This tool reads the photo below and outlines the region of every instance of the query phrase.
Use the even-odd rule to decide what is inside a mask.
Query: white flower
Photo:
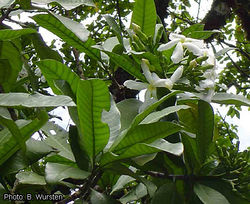
[[[213,53],[209,53],[211,52],[207,49],[202,49],[201,52],[201,56],[208,57],[207,61],[206,59],[206,64],[212,65],[216,66],[216,59]]]
[[[178,80],[179,80],[183,72],[183,68],[182,66],[177,69],[173,74],[170,79],[160,79],[156,73],[151,73],[147,64],[148,62],[147,60],[143,59],[142,58],[142,62],[141,66],[143,71],[143,73],[146,78],[148,82],[148,83],[134,81],[132,80],[128,80],[124,82],[124,86],[131,89],[140,90],[147,89],[145,93],[145,102],[149,100],[153,97],[155,99],[157,99],[156,90],[157,87],[164,87],[169,89],[170,91],[172,88],[174,83]]]
[[[171,57],[171,60],[175,63],[179,63],[183,58],[184,52],[184,48],[186,48],[195,55],[198,56],[200,56],[202,52],[202,50],[201,50],[204,46],[203,41],[201,40],[194,39],[185,37],[184,35],[170,33],[170,39],[171,41],[165,44],[160,45],[160,47],[156,50],[160,51],[167,50],[171,48],[176,45],[176,46],[173,53]]]

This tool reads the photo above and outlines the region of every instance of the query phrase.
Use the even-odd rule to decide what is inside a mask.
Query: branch
[[[121,30],[122,28],[122,23],[120,11],[119,0],[116,0],[116,7],[118,15],[119,20],[119,24]]]

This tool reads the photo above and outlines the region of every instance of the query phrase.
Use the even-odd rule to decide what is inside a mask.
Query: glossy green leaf
[[[53,81],[54,80],[65,80],[70,86],[73,93],[76,94],[78,85],[78,81],[81,79],[78,76],[65,65],[55,60],[48,59],[50,60],[44,60],[37,62],[37,64],[42,71],[42,72],[49,84],[52,89],[55,93],[62,94],[60,90],[56,87]]]
[[[182,34],[186,36],[189,36],[192,32],[197,31],[203,31],[204,27],[204,24],[194,24],[190,26],[183,31]]]
[[[87,40],[82,36],[78,36],[82,34],[76,32],[80,30],[79,29],[78,27],[82,27],[81,23],[74,22],[74,25],[72,29],[71,25],[72,26],[68,21],[72,22],[71,21],[70,19],[67,19],[66,22],[61,19],[64,17],[60,17],[59,16],[60,20],[54,16],[50,14],[38,14],[40,15],[33,16],[33,19],[41,26],[47,29],[56,35],[69,44],[76,48],[80,51],[85,53],[89,56],[96,60],[100,59],[100,52],[97,50],[91,47],[91,46],[95,44],[92,39],[89,38],[87,41],[83,42],[82,39]]]
[[[48,145],[56,149],[57,150],[59,155],[68,159],[72,161],[75,161],[75,159],[71,150],[69,143],[67,142],[68,138],[68,133],[64,129],[57,125],[52,122],[47,122],[42,128],[43,132],[45,133],[47,137],[44,142]]]
[[[0,132],[0,165],[13,155],[20,147],[12,136],[10,132],[6,129],[5,129]],[[31,122],[22,120],[16,122],[20,130],[22,136],[21,140],[24,142],[28,140],[33,133],[37,131],[47,122],[48,118],[48,117],[47,113],[43,112],[41,112],[39,116]]]
[[[116,64],[122,68],[127,72],[133,76],[143,81],[145,81],[145,77],[144,76],[141,72],[141,67],[136,63],[132,60],[130,58],[128,55],[119,55],[115,53],[107,51],[108,50],[104,50],[100,49],[109,56],[111,60],[112,61]]]
[[[77,107],[80,123],[80,135],[79,142],[82,149],[86,151],[91,160],[94,160],[98,153],[102,151],[107,144],[109,139],[109,129],[108,125],[103,123],[101,119],[103,110],[109,111],[110,105],[110,97],[106,83],[98,79],[89,80],[79,81],[78,89],[77,94]]]
[[[136,179],[126,175],[121,175],[123,176],[120,176],[116,183],[113,187],[111,193],[112,195],[112,193],[120,190],[124,188],[124,186],[131,182],[132,181],[133,181]]]
[[[217,93],[213,96],[212,101],[213,102],[221,104],[229,104],[241,106],[242,105],[246,106],[250,106],[250,100],[247,98],[241,95],[237,95],[226,93]]]
[[[207,155],[209,148],[210,144],[211,144],[213,139],[214,123],[214,116],[213,109],[209,103],[205,101],[201,100],[199,100],[198,103],[198,122],[197,120],[198,126],[198,131],[196,137],[197,141],[197,145],[199,153],[199,156],[201,160],[201,162],[204,162],[206,158],[209,155]]]
[[[16,174],[16,178],[18,179],[19,184],[23,184],[40,185],[46,185],[46,182],[44,177],[33,172],[18,172],[20,173]]]
[[[137,143],[131,146],[124,151],[118,156],[115,155],[110,153],[105,154],[102,159],[101,162],[102,165],[106,165],[108,163],[119,160],[136,157],[143,155],[146,155],[155,153],[163,151],[173,154],[177,155],[179,156],[183,151],[183,147],[182,143],[173,143],[175,144],[170,143],[163,139],[158,139],[153,142],[149,144],[143,143]]]
[[[115,204],[119,203],[119,202],[106,195],[96,191],[93,189],[91,189],[91,193],[90,198],[91,203],[96,204]]]
[[[22,29],[16,30],[8,29],[0,30],[0,40],[4,40],[3,41],[7,40],[11,40],[22,36],[23,35],[35,33],[38,32],[34,29],[26,28],[27,29]]]
[[[182,129],[179,125],[169,122],[155,122],[157,123],[144,124],[137,126],[133,129],[128,131],[127,133],[119,143],[114,149],[114,151],[119,151],[125,148],[127,148],[135,144],[140,143],[150,143],[156,140],[157,139],[166,137],[179,131]]]
[[[66,165],[54,163],[50,163],[50,162],[46,164],[45,171],[45,178],[47,183],[54,184],[59,183],[64,179],[68,178],[77,179],[86,179],[90,174],[91,173]]]
[[[228,200],[219,192],[215,190],[214,189],[204,185],[200,184],[195,184],[194,189],[194,191],[201,201],[205,204],[212,204],[216,203],[225,204],[229,204]]]
[[[91,6],[95,6],[94,2],[91,0],[32,0],[33,3],[44,4],[48,4],[52,2],[56,2],[60,4],[62,6],[67,10],[70,10],[75,8],[81,5]]]
[[[203,40],[208,38],[215,33],[218,33],[218,31],[195,31],[191,32],[188,36],[188,37],[196,39],[200,39]]]
[[[169,115],[170,114],[178,111],[182,109],[186,109],[190,108],[189,106],[185,105],[177,105],[175,106],[171,106],[164,109],[163,110],[154,112],[148,115],[141,123],[142,124],[146,124],[154,122],[156,122],[165,116]]]
[[[168,99],[174,96],[179,93],[181,93],[181,91],[174,91],[163,97],[158,101],[154,103],[148,107],[141,113],[136,116],[131,125],[130,129],[132,129],[138,125],[140,123],[153,111],[161,104]]]
[[[128,128],[131,124],[134,119],[139,112],[139,108],[142,104],[143,103],[139,100],[135,99],[125,99],[117,104],[117,108],[118,108],[121,114],[121,131]]]
[[[16,107],[14,108],[23,107],[31,108],[36,107],[49,107],[68,106],[76,106],[75,104],[70,97],[62,95],[55,96],[51,96],[43,95],[39,93],[36,93],[32,95],[25,93],[4,93],[0,94],[0,106],[5,107]]]
[[[134,7],[131,21],[141,27],[141,31],[147,35],[148,36],[152,36],[153,38],[154,34],[155,26],[157,17],[156,12],[155,4],[153,0],[136,0],[135,3]]]

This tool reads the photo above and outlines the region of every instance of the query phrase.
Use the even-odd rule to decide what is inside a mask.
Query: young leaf
[[[201,162],[204,162],[206,158],[209,155],[207,155],[209,148],[210,144],[211,144],[213,139],[214,121],[214,115],[213,110],[210,104],[202,100],[199,100],[198,103],[198,129],[196,137],[197,141],[197,145],[199,153],[199,156],[201,160]]]
[[[194,191],[201,201],[205,204],[212,204],[216,203],[225,204],[229,204],[228,200],[219,192],[207,186],[200,184],[195,184],[194,189]]]
[[[79,142],[82,149],[86,151],[91,160],[94,161],[98,153],[102,151],[107,144],[109,139],[109,129],[108,125],[103,123],[101,119],[102,115],[102,111],[104,110],[108,111],[110,107],[110,96],[106,84],[102,81],[98,79],[94,79],[92,80],[83,80],[85,81],[80,80],[78,85],[77,98],[77,107],[80,123],[80,135]]]
[[[0,30],[0,40],[4,41],[9,40],[11,40],[19,37],[23,35],[35,33],[38,32],[34,29],[26,28],[27,29],[22,29],[16,30],[8,29]]]
[[[76,32],[79,30],[78,27],[82,27],[81,23],[74,22],[74,25],[70,25],[69,20],[71,23],[71,20],[67,18],[66,23],[64,18],[60,17],[59,16],[60,20],[56,17],[50,14],[39,14],[35,16],[33,16],[33,18],[37,23],[50,31],[56,35],[69,44],[76,48],[80,51],[85,53],[89,56],[96,60],[100,60],[100,52],[97,50],[91,47],[91,46],[95,44],[91,38],[84,42],[81,40],[86,40],[86,36],[87,34],[83,36],[77,36],[80,35]]]
[[[147,35],[148,36],[154,36],[155,26],[157,17],[156,12],[155,4],[153,0],[136,0],[134,7],[131,21],[137,25],[141,27],[141,31]]]

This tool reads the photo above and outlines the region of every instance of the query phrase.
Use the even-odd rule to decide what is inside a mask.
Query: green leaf
[[[139,100],[135,99],[130,98],[132,99],[126,99],[122,101],[117,104],[117,108],[119,109],[121,116],[121,131],[128,128],[131,124],[134,119],[139,112],[139,108],[142,104],[143,103]]]
[[[200,184],[195,184],[194,189],[194,191],[201,201],[205,204],[212,204],[216,203],[225,204],[229,204],[228,200],[219,192],[207,186]]]
[[[60,62],[63,62],[62,58],[58,52],[54,50],[47,46],[42,37],[39,33],[36,33],[31,35],[32,42],[36,51],[38,55],[41,60],[46,59],[52,59],[56,60]]]
[[[171,204],[181,204],[183,203],[181,199],[181,197],[177,191],[176,187],[174,183],[168,183],[161,186],[160,187],[156,192],[152,199],[152,200],[151,204],[165,204],[167,200],[168,202],[166,203]]]
[[[108,111],[110,107],[110,98],[108,89],[105,83],[98,79],[89,80],[79,81],[78,89],[77,94],[77,107],[80,123],[80,135],[79,142],[82,149],[87,152],[90,159],[94,161],[98,153],[102,151],[107,144],[109,139],[109,128],[107,124],[105,124],[101,121],[102,113],[104,109]]]
[[[16,178],[17,178],[19,183],[21,184],[25,184],[40,185],[46,185],[46,182],[44,177],[37,174],[33,172],[18,172],[20,173],[16,174]]]
[[[60,4],[62,6],[67,10],[70,10],[75,8],[81,5],[92,6],[94,7],[95,5],[93,1],[91,0],[32,0],[32,2],[40,4],[48,4],[52,2],[56,2]]]
[[[174,96],[179,93],[183,93],[180,91],[174,91],[172,92],[167,95],[163,97],[158,101],[154,103],[145,109],[143,112],[136,116],[131,125],[130,129],[132,129],[140,123],[153,111],[161,104],[168,99]]]
[[[111,28],[112,28],[116,35],[120,43],[123,44],[122,37],[122,31],[119,25],[118,25],[113,17],[109,15],[105,15],[103,16]]]
[[[123,149],[133,145],[137,143],[150,143],[156,140],[157,139],[166,137],[177,132],[182,129],[179,125],[169,122],[155,122],[157,123],[144,124],[137,126],[132,130],[129,130],[125,136],[114,149],[115,151],[119,151]]]
[[[221,104],[229,104],[241,106],[242,105],[246,106],[250,106],[250,100],[247,98],[241,95],[237,95],[226,93],[217,93],[213,96],[212,101],[213,102]]]
[[[20,147],[12,136],[10,132],[6,129],[0,131],[0,165],[13,155]],[[48,115],[44,112],[40,112],[40,115],[37,116],[39,117],[30,122],[22,120],[16,122],[20,130],[22,136],[21,140],[24,142],[29,139],[32,134],[37,131],[46,123],[48,119]]]
[[[10,7],[10,5],[15,1],[13,0],[1,0],[0,4],[0,8],[6,8]]]
[[[219,51],[215,53],[215,57],[217,58],[223,55],[229,51],[231,50],[235,50],[236,49],[231,47],[228,47],[224,48]]]
[[[146,124],[154,122],[156,122],[162,118],[170,114],[178,111],[184,109],[186,109],[191,108],[189,106],[185,105],[177,105],[175,106],[171,106],[164,109],[160,111],[154,112],[148,115],[141,123],[142,124]]]
[[[91,193],[90,198],[91,203],[96,204],[115,204],[119,203],[119,202],[104,194],[98,192],[93,189],[91,189]]]
[[[134,7],[131,21],[141,27],[141,31],[144,33],[148,36],[152,36],[153,38],[154,34],[155,26],[157,17],[156,12],[155,4],[153,0],[136,0]]]
[[[72,152],[73,152],[75,160],[76,160],[77,165],[80,169],[88,171],[90,166],[89,162],[88,157],[85,151],[82,150],[84,149],[81,149],[80,145],[78,141],[79,141],[79,134],[76,126],[72,126],[72,124],[69,129],[69,141],[71,148]]]
[[[206,158],[209,155],[207,155],[209,148],[210,144],[211,144],[213,139],[214,121],[214,116],[213,109],[209,103],[202,100],[199,100],[198,103],[198,129],[196,137],[197,141],[197,145],[201,162],[204,162]]]
[[[86,179],[90,174],[90,173],[70,166],[61,164],[47,162],[45,169],[45,176],[46,182],[47,182],[51,184],[61,183],[62,180],[67,178],[78,179]]]
[[[22,29],[16,30],[8,29],[0,30],[0,40],[6,41],[7,40],[11,40],[22,36],[23,35],[35,33],[38,32],[34,29],[26,28],[27,29]]]
[[[204,27],[204,24],[195,24],[193,25],[192,25],[184,30],[182,33],[183,35],[188,36],[193,32],[198,31],[203,31]]]
[[[173,143],[175,144],[170,143],[163,139],[159,139],[157,140],[156,140],[150,144],[141,143],[137,143],[126,149],[123,153],[118,156],[116,156],[113,154],[108,153],[104,155],[101,161],[101,165],[105,165],[108,163],[119,160],[136,157],[143,155],[146,155],[155,153],[163,151],[174,154],[179,156],[183,151],[183,147],[182,143]]]
[[[112,95],[110,95],[110,98],[111,104],[109,112],[108,112],[104,110],[102,114],[102,122],[108,124],[110,132],[109,140],[107,145],[106,146],[104,150],[104,152],[109,149],[117,137],[120,133],[121,125],[120,119],[121,115],[115,103]]]
[[[36,93],[32,95],[25,93],[4,93],[0,94],[0,106],[7,107],[16,107],[14,108],[23,107],[31,108],[38,107],[49,107],[68,106],[76,106],[75,104],[70,97],[62,95],[56,96],[49,96],[43,95],[39,93]]]
[[[64,129],[57,125],[52,122],[47,122],[42,128],[43,132],[45,133],[47,137],[44,142],[48,145],[56,149],[57,149],[59,155],[68,159],[72,161],[75,161],[75,159],[71,150],[69,143],[67,142],[68,138],[68,133]]]
[[[218,33],[218,31],[195,31],[191,32],[188,36],[188,37],[196,39],[200,39],[203,40],[208,38],[215,33]]]
[[[42,72],[49,84],[52,89],[55,93],[62,94],[62,93],[55,85],[53,81],[54,80],[64,80],[70,85],[72,92],[76,95],[78,85],[78,81],[81,79],[76,74],[65,65],[55,60],[47,59],[49,60],[44,60],[37,62],[37,64],[42,71]]]
[[[133,76],[143,81],[145,81],[146,80],[144,75],[141,72],[141,67],[136,63],[132,60],[130,58],[128,55],[118,55],[118,54],[101,49],[101,50],[109,56],[112,61],[120,67],[124,69],[127,72]]]
[[[19,45],[20,41],[15,40],[17,41],[0,41],[0,61],[2,58],[5,62],[4,64],[0,63],[0,67],[1,75],[3,70],[4,72],[4,77],[7,77],[4,79],[7,79],[3,85],[4,91],[5,93],[10,92],[12,87],[15,83],[17,79],[18,74],[21,70],[22,68],[22,64],[20,52],[18,48],[20,44]],[[9,69],[8,71],[5,69]],[[8,62],[6,61],[7,59],[8,61]],[[7,67],[4,66],[8,65],[7,66]]]
[[[56,35],[69,44],[76,48],[80,51],[85,53],[89,56],[96,60],[100,60],[100,52],[97,50],[91,47],[91,46],[95,44],[91,38],[89,38],[86,42],[86,35],[84,31],[83,36],[79,33],[77,32],[82,25],[80,23],[74,22],[72,25],[70,19],[65,20],[64,17],[56,17],[52,15],[48,14],[39,14],[37,15],[32,17],[39,25],[47,29]],[[84,40],[85,42],[81,41]]]
[[[116,183],[112,188],[112,190],[110,194],[112,194],[112,193],[120,190],[123,189],[125,185],[126,185],[132,181],[133,181],[136,179],[131,177],[132,176],[123,175],[121,176],[120,176]]]

